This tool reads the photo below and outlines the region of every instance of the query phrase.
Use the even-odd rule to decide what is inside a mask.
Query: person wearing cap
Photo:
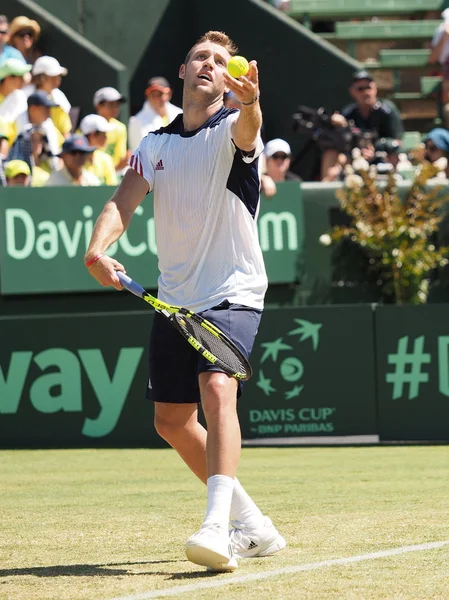
[[[427,135],[424,140],[425,146],[425,159],[433,163],[442,158],[446,158],[448,161],[448,166],[446,169],[446,175],[449,175],[449,131],[443,128],[433,128]]]
[[[69,114],[71,109],[71,105],[65,94],[59,88],[62,80],[62,76],[66,76],[69,72],[65,67],[61,66],[58,60],[51,56],[42,56],[37,59],[32,68],[32,80],[31,84],[25,87],[24,91],[27,96],[31,95],[34,91],[43,91],[48,94],[56,105],[50,109],[50,116],[57,129],[60,134],[58,143],[62,144],[65,138],[69,136],[72,129],[72,123]]]
[[[6,165],[4,169],[7,185],[9,187],[27,187],[30,185],[31,177],[31,171],[29,165],[25,162],[21,160],[10,160]]]
[[[173,121],[178,114],[182,113],[182,109],[174,105],[170,102],[172,95],[170,84],[164,77],[153,77],[148,81],[148,85],[145,91],[146,100],[140,112],[130,118],[128,129],[128,134],[129,146],[132,151],[135,151],[143,138],[150,132],[166,126]]]
[[[53,122],[50,118],[50,110],[57,105],[44,91],[36,91],[29,96],[27,100],[28,108],[26,112],[20,115],[15,124],[18,134],[17,138],[11,151],[12,153],[16,144],[23,146],[28,144],[30,130],[34,128],[42,128],[48,141],[48,149],[51,157],[49,161],[52,170],[59,168],[59,160],[56,156],[59,154],[61,145],[59,141],[59,135]]]
[[[102,87],[94,93],[93,104],[98,114],[115,127],[106,133],[107,138],[105,152],[113,157],[115,169],[119,171],[126,167],[129,157],[127,146],[127,129],[125,124],[118,120],[121,104],[127,101],[118,90],[112,87]]]
[[[0,122],[2,126],[3,133],[7,134],[10,145],[18,135],[14,124],[19,115],[27,110],[27,102],[25,93],[22,89],[23,85],[23,76],[31,70],[31,66],[15,58],[10,58],[0,63]]]
[[[265,161],[265,166],[261,181],[261,187],[266,197],[270,197],[276,193],[276,183],[287,181],[301,181],[301,178],[289,170],[292,155],[290,146],[284,139],[276,138],[266,143],[264,151]],[[272,191],[272,185],[274,185],[274,191]]]
[[[97,114],[90,114],[83,118],[80,123],[80,130],[86,137],[90,146],[97,148],[89,157],[84,168],[96,176],[100,181],[102,185],[114,186],[118,184],[118,180],[113,160],[111,156],[104,151],[107,141],[107,132],[114,130],[114,125],[109,123],[105,118]]]
[[[380,100],[377,97],[377,86],[372,76],[366,71],[362,70],[355,73],[352,78],[352,82],[349,88],[349,92],[355,102],[345,107],[342,111],[343,116],[349,124],[352,124],[362,132],[374,132],[378,138],[388,138],[401,139],[403,132],[403,127],[399,111],[393,103]]]
[[[5,15],[0,15],[0,63],[10,58],[18,59],[25,64],[26,62],[22,54],[14,47],[7,43],[9,39],[9,21]]]
[[[58,171],[54,171],[50,176],[45,185],[57,187],[64,186],[99,186],[101,181],[92,173],[85,169],[85,165],[88,158],[95,150],[95,147],[90,146],[87,139],[81,135],[73,135],[66,140],[63,144],[60,156],[63,162],[63,168]]]
[[[341,112],[334,112],[331,117],[331,122],[334,127],[350,128],[359,130],[359,132],[372,135],[375,139],[384,138],[392,138],[400,140],[403,134],[403,126],[399,111],[392,102],[378,99],[376,82],[368,71],[362,70],[353,74],[349,92],[354,100],[352,104],[345,106]],[[321,164],[321,179],[326,180],[329,174],[343,158],[338,148],[325,150],[322,155]],[[362,152],[366,160],[371,160],[372,154],[366,155],[367,149],[363,147]]]
[[[9,36],[10,44],[19,51],[24,58],[26,62],[32,64],[34,61],[33,51],[35,43],[39,37],[41,29],[37,22],[25,16],[18,16],[11,22],[9,30]]]

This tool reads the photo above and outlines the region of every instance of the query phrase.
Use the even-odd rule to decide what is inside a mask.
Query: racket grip
[[[120,271],[116,271],[117,276],[120,282],[128,291],[141,298],[146,293],[145,289],[141,287],[138,283],[133,280],[126,274]]]

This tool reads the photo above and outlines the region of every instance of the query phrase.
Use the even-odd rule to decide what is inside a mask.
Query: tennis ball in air
[[[249,69],[249,64],[245,57],[239,56],[233,56],[229,61],[227,67],[228,72],[232,77],[237,78],[244,76],[248,73]]]

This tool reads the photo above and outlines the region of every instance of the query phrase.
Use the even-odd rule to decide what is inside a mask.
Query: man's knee
[[[205,378],[200,384],[202,399],[202,406],[207,420],[209,416],[217,415],[223,412],[236,411],[236,407],[237,385],[235,380],[231,379],[226,375],[221,373],[217,373],[212,377]]]
[[[192,407],[188,405],[165,404],[161,405],[155,404],[154,425],[158,435],[169,443],[188,432],[189,428],[194,427],[197,423],[196,412],[197,414],[197,406]]]

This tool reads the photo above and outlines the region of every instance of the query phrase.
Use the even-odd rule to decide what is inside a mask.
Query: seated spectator
[[[267,198],[274,196],[277,193],[276,182],[289,181],[301,181],[301,178],[289,170],[291,162],[291,149],[289,144],[284,140],[277,138],[268,142],[265,147],[263,155],[261,157],[261,190]]]
[[[17,134],[17,132],[14,124],[20,115],[27,110],[27,103],[26,96],[22,89],[23,85],[23,76],[31,70],[31,66],[25,64],[20,60],[13,58],[9,58],[0,64],[0,117],[3,133],[8,136],[9,143],[12,144]]]
[[[127,100],[122,96],[118,90],[112,87],[103,87],[94,93],[93,103],[98,114],[104,118],[115,127],[106,132],[107,139],[105,152],[113,158],[115,169],[119,171],[126,168],[130,154],[127,150],[127,132],[126,125],[117,119],[120,113],[120,105]]]
[[[9,30],[9,39],[10,43],[15,49],[19,51],[27,63],[31,64],[35,61],[34,48],[35,44],[40,34],[41,29],[38,23],[34,20],[32,20],[25,16],[18,16],[11,22]]]
[[[48,143],[49,155],[54,158],[50,159],[52,170],[56,170],[59,166],[59,162],[57,158],[60,151],[59,137],[55,126],[53,122],[50,118],[50,109],[57,105],[44,91],[36,91],[28,97],[27,103],[28,107],[27,111],[21,115],[16,122],[16,127],[20,133],[10,152],[20,152],[24,151],[21,147],[26,140],[29,139],[28,133],[33,128],[41,128],[45,133]],[[15,149],[16,144],[20,147]]]
[[[289,170],[291,162],[291,149],[289,144],[285,140],[278,138],[268,141],[265,147],[266,167],[266,174],[271,177],[274,182],[293,181],[301,181],[300,177]]]
[[[84,168],[88,156],[95,151],[94,147],[89,146],[87,139],[83,136],[77,135],[73,135],[64,142],[62,148],[61,157],[64,165],[62,169],[51,174],[45,185],[48,186],[96,186],[100,185],[99,179]]]
[[[339,113],[334,113],[331,117],[331,121],[335,128],[341,127],[350,129],[374,138],[374,139],[385,138],[402,139],[403,127],[399,111],[391,101],[380,100],[377,96],[377,87],[371,75],[366,71],[357,71],[353,76],[349,91],[355,102],[347,106]],[[324,151],[322,157],[321,178],[325,180],[329,168],[335,167],[342,149],[335,148]]]
[[[48,158],[47,140],[45,133],[42,129],[37,128],[30,131],[31,159],[30,161],[32,166],[31,170],[32,174],[31,185],[33,187],[41,187],[45,185],[50,176],[51,168],[48,162],[49,156]]]
[[[7,163],[4,169],[7,185],[9,187],[27,187],[30,185],[31,177],[31,173],[30,168],[24,161],[18,160],[12,160]]]
[[[172,92],[169,82],[164,77],[153,77],[148,81],[148,85],[145,91],[146,100],[140,112],[130,118],[128,129],[129,146],[132,152],[136,150],[142,139],[151,131],[155,131],[171,123],[177,115],[181,113],[182,109],[170,103]]]
[[[118,184],[118,180],[112,157],[104,151],[107,141],[107,132],[114,130],[114,125],[109,123],[106,119],[96,114],[90,114],[83,118],[80,123],[80,129],[82,133],[87,138],[89,146],[97,148],[89,157],[84,168],[94,174],[100,181],[102,185],[114,186]]]
[[[17,59],[24,63],[26,62],[22,54],[15,48],[7,43],[9,39],[9,21],[5,15],[0,15],[0,63],[7,59],[12,58]]]
[[[440,63],[443,69],[443,82],[442,95],[443,103],[446,104],[449,102],[449,9],[445,9],[441,14],[443,20],[436,30],[431,43],[432,51],[428,61],[431,63]]]
[[[71,109],[71,105],[66,96],[59,88],[62,80],[62,76],[67,76],[68,70],[64,67],[62,67],[56,58],[49,56],[42,56],[37,59],[32,68],[32,83],[24,88],[24,92],[28,96],[37,91],[42,91],[49,95],[56,105],[50,109],[50,117],[60,134],[58,141],[61,146],[65,138],[69,136],[72,129],[72,123],[69,114]]]

